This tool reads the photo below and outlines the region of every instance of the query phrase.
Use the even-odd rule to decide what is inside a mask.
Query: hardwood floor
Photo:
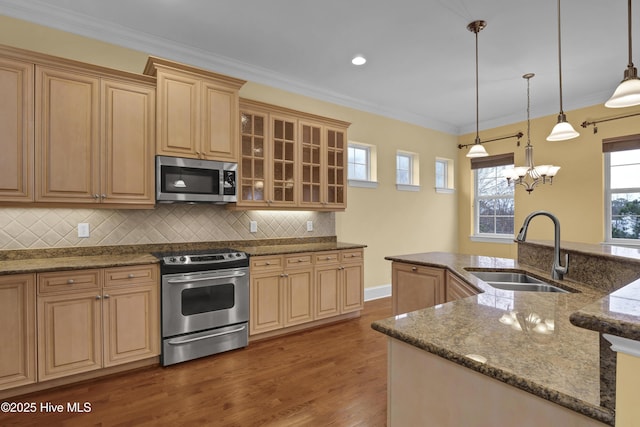
[[[372,321],[391,316],[391,299],[385,298],[367,302],[360,318],[283,337],[252,343],[246,348],[162,368],[156,367],[61,388],[8,399],[13,402],[28,402],[60,404],[65,405],[65,413],[0,414],[0,425],[35,426],[191,426],[384,426],[386,422],[387,338],[369,327]],[[89,402],[92,410],[86,413],[66,413],[67,402]]]

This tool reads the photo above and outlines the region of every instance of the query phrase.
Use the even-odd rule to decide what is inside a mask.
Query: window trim
[[[473,229],[469,239],[475,242],[498,243],[513,244],[515,236],[515,211],[514,214],[514,234],[482,233],[479,232],[479,206],[478,183],[478,169],[512,165],[514,164],[514,153],[507,153],[484,157],[471,159],[471,166],[473,173],[474,192],[473,193]],[[515,208],[515,188],[511,197],[514,202],[514,210]]]
[[[640,134],[631,135],[611,138],[602,139],[602,148],[604,156],[604,218],[605,222],[604,227],[604,244],[631,246],[635,247],[640,246],[640,239],[634,239],[616,238],[612,237],[612,196],[616,193],[621,193],[638,192],[640,187],[634,187],[618,189],[614,192],[611,188],[611,164],[610,153],[631,150],[640,150]]]
[[[349,178],[347,175],[347,182],[350,187],[369,188],[377,188],[378,184],[377,179],[377,148],[375,145],[352,141],[348,141],[347,148],[347,155],[349,148],[356,148],[365,150],[367,153],[367,179],[365,180]],[[347,162],[347,174],[350,165],[349,156]]]

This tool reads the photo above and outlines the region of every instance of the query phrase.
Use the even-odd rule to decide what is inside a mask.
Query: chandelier
[[[551,186],[554,177],[560,168],[559,166],[547,165],[534,166],[533,157],[533,147],[530,143],[530,79],[536,74],[528,73],[522,76],[527,82],[527,144],[525,148],[525,160],[526,166],[521,166],[506,170],[504,175],[507,180],[508,186],[512,183],[524,186],[526,191],[530,194],[539,183],[544,184],[548,182]]]

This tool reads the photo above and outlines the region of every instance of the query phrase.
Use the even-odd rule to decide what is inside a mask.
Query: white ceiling
[[[0,14],[30,21],[206,68],[222,73],[455,134],[475,132],[475,35],[465,28],[473,20],[484,19],[488,25],[479,35],[479,94],[480,128],[489,128],[526,119],[526,82],[521,76],[531,71],[537,75],[531,81],[531,116],[535,117],[559,113],[559,102],[556,0],[147,0],[0,0]],[[627,2],[623,0],[562,0],[562,62],[564,111],[605,102],[622,78],[627,64]],[[363,67],[354,67],[349,60],[360,52],[369,60]],[[634,4],[633,29],[640,28],[640,11]],[[634,37],[634,59],[640,61],[640,37]],[[568,115],[575,128],[586,118]]]

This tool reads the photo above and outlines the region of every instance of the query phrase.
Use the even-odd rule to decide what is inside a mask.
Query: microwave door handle
[[[214,276],[202,277],[187,279],[169,279],[168,282],[170,284],[178,284],[194,282],[207,281],[219,279],[228,279],[242,277],[247,274],[242,272],[238,272],[228,275]]]

